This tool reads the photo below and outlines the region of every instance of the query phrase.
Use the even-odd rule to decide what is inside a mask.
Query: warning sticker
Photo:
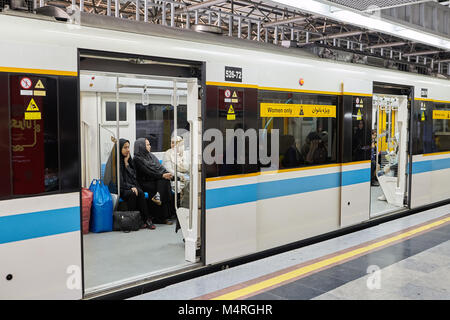
[[[39,108],[33,98],[32,98],[29,103],[25,113],[25,120],[41,120],[41,112],[39,112]]]
[[[362,118],[361,109],[358,109],[357,116],[356,115],[357,120],[362,120]]]
[[[36,85],[35,88],[36,89],[45,89],[45,88],[41,80],[39,80]]]
[[[231,104],[230,106],[227,113],[227,120],[235,120],[236,118],[235,112],[233,107]]]
[[[297,104],[288,104],[266,103],[261,103],[260,108],[260,116],[263,117],[327,117],[336,118],[336,106],[332,105],[319,105]]]
[[[28,106],[26,110],[27,112],[30,111],[39,111],[39,109],[36,103],[33,98],[30,101]]]
[[[34,90],[34,95],[37,96],[46,96],[46,91],[40,90]]]
[[[450,120],[450,110],[433,110],[433,119],[437,119]]]
[[[236,91],[234,91],[232,97],[233,98],[238,98]]]

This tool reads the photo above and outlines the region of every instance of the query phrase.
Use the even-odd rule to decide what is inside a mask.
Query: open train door
[[[177,120],[179,115],[177,89],[176,81],[174,81],[174,90],[172,95],[174,110],[174,130],[173,137],[184,136],[183,139],[189,146],[183,146],[184,150],[180,150],[180,146],[175,143],[175,158],[183,152],[187,152],[189,161],[188,167],[183,169],[178,168],[179,162],[177,158],[175,160],[176,167],[175,174],[175,203],[177,215],[185,243],[185,261],[194,262],[198,261],[196,253],[199,246],[199,201],[201,190],[201,172],[199,164],[201,164],[201,129],[199,125],[201,116],[201,104],[198,98],[198,84],[196,78],[187,80],[187,117],[189,128],[180,128]]]

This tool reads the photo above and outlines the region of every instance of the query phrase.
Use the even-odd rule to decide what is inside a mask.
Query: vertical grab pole
[[[117,184],[117,189],[118,199],[120,199],[120,156],[121,150],[119,150],[120,145],[119,144],[119,138],[120,140],[119,131],[119,79],[120,78],[116,77],[116,138],[117,136],[116,143],[116,166],[117,174],[116,172]]]
[[[174,80],[173,87],[173,103],[172,101],[174,108],[174,135],[173,139],[175,139],[175,168],[174,172],[175,190],[175,208],[178,209],[177,201],[178,195],[178,176],[177,172],[178,166],[178,156],[177,135],[177,108],[178,104],[177,95],[177,82],[178,81]]]

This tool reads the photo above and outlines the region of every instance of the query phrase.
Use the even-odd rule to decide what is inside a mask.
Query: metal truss
[[[438,48],[389,35],[360,28],[324,17],[286,8],[265,0],[26,0],[34,2],[35,8],[46,5],[65,6],[77,6],[81,11],[93,14],[113,16],[120,19],[136,20],[181,29],[192,29],[193,25],[213,26],[226,36],[288,47],[300,47],[311,51],[325,58],[368,64],[375,59],[378,66],[438,76],[450,77],[450,53]],[[396,1],[378,1],[378,2],[410,5],[418,1],[398,0]],[[340,2],[361,3],[370,1],[355,1],[339,0]],[[448,1],[441,4],[449,6]]]

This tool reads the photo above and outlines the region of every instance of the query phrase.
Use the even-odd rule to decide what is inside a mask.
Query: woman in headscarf
[[[175,167],[180,181],[178,191],[179,192],[184,189],[185,185],[189,180],[189,161],[188,156],[184,149],[184,145],[183,140],[180,136],[172,137],[171,142],[171,149],[167,150],[164,154],[163,161],[163,166],[173,175],[175,175]],[[177,154],[176,156],[175,149],[175,144],[177,147]],[[174,192],[175,190],[174,183],[172,189]]]
[[[170,181],[174,176],[163,167],[160,163],[157,157],[151,153],[151,146],[148,139],[140,138],[136,140],[134,147],[134,154],[137,173],[137,179],[145,192],[148,192],[150,199],[158,206],[154,206],[154,215],[153,213],[155,223],[172,224],[172,223],[169,219],[174,213],[172,201],[172,197]]]
[[[119,139],[120,159],[120,197],[126,202],[128,211],[138,210],[144,223],[144,226],[152,230],[156,228],[152,222],[143,190],[138,185],[136,178],[135,166],[129,150],[130,142],[125,139]],[[116,157],[114,148],[111,154],[109,163],[113,164],[109,171],[114,172],[115,159]],[[116,190],[117,186],[115,186]]]

